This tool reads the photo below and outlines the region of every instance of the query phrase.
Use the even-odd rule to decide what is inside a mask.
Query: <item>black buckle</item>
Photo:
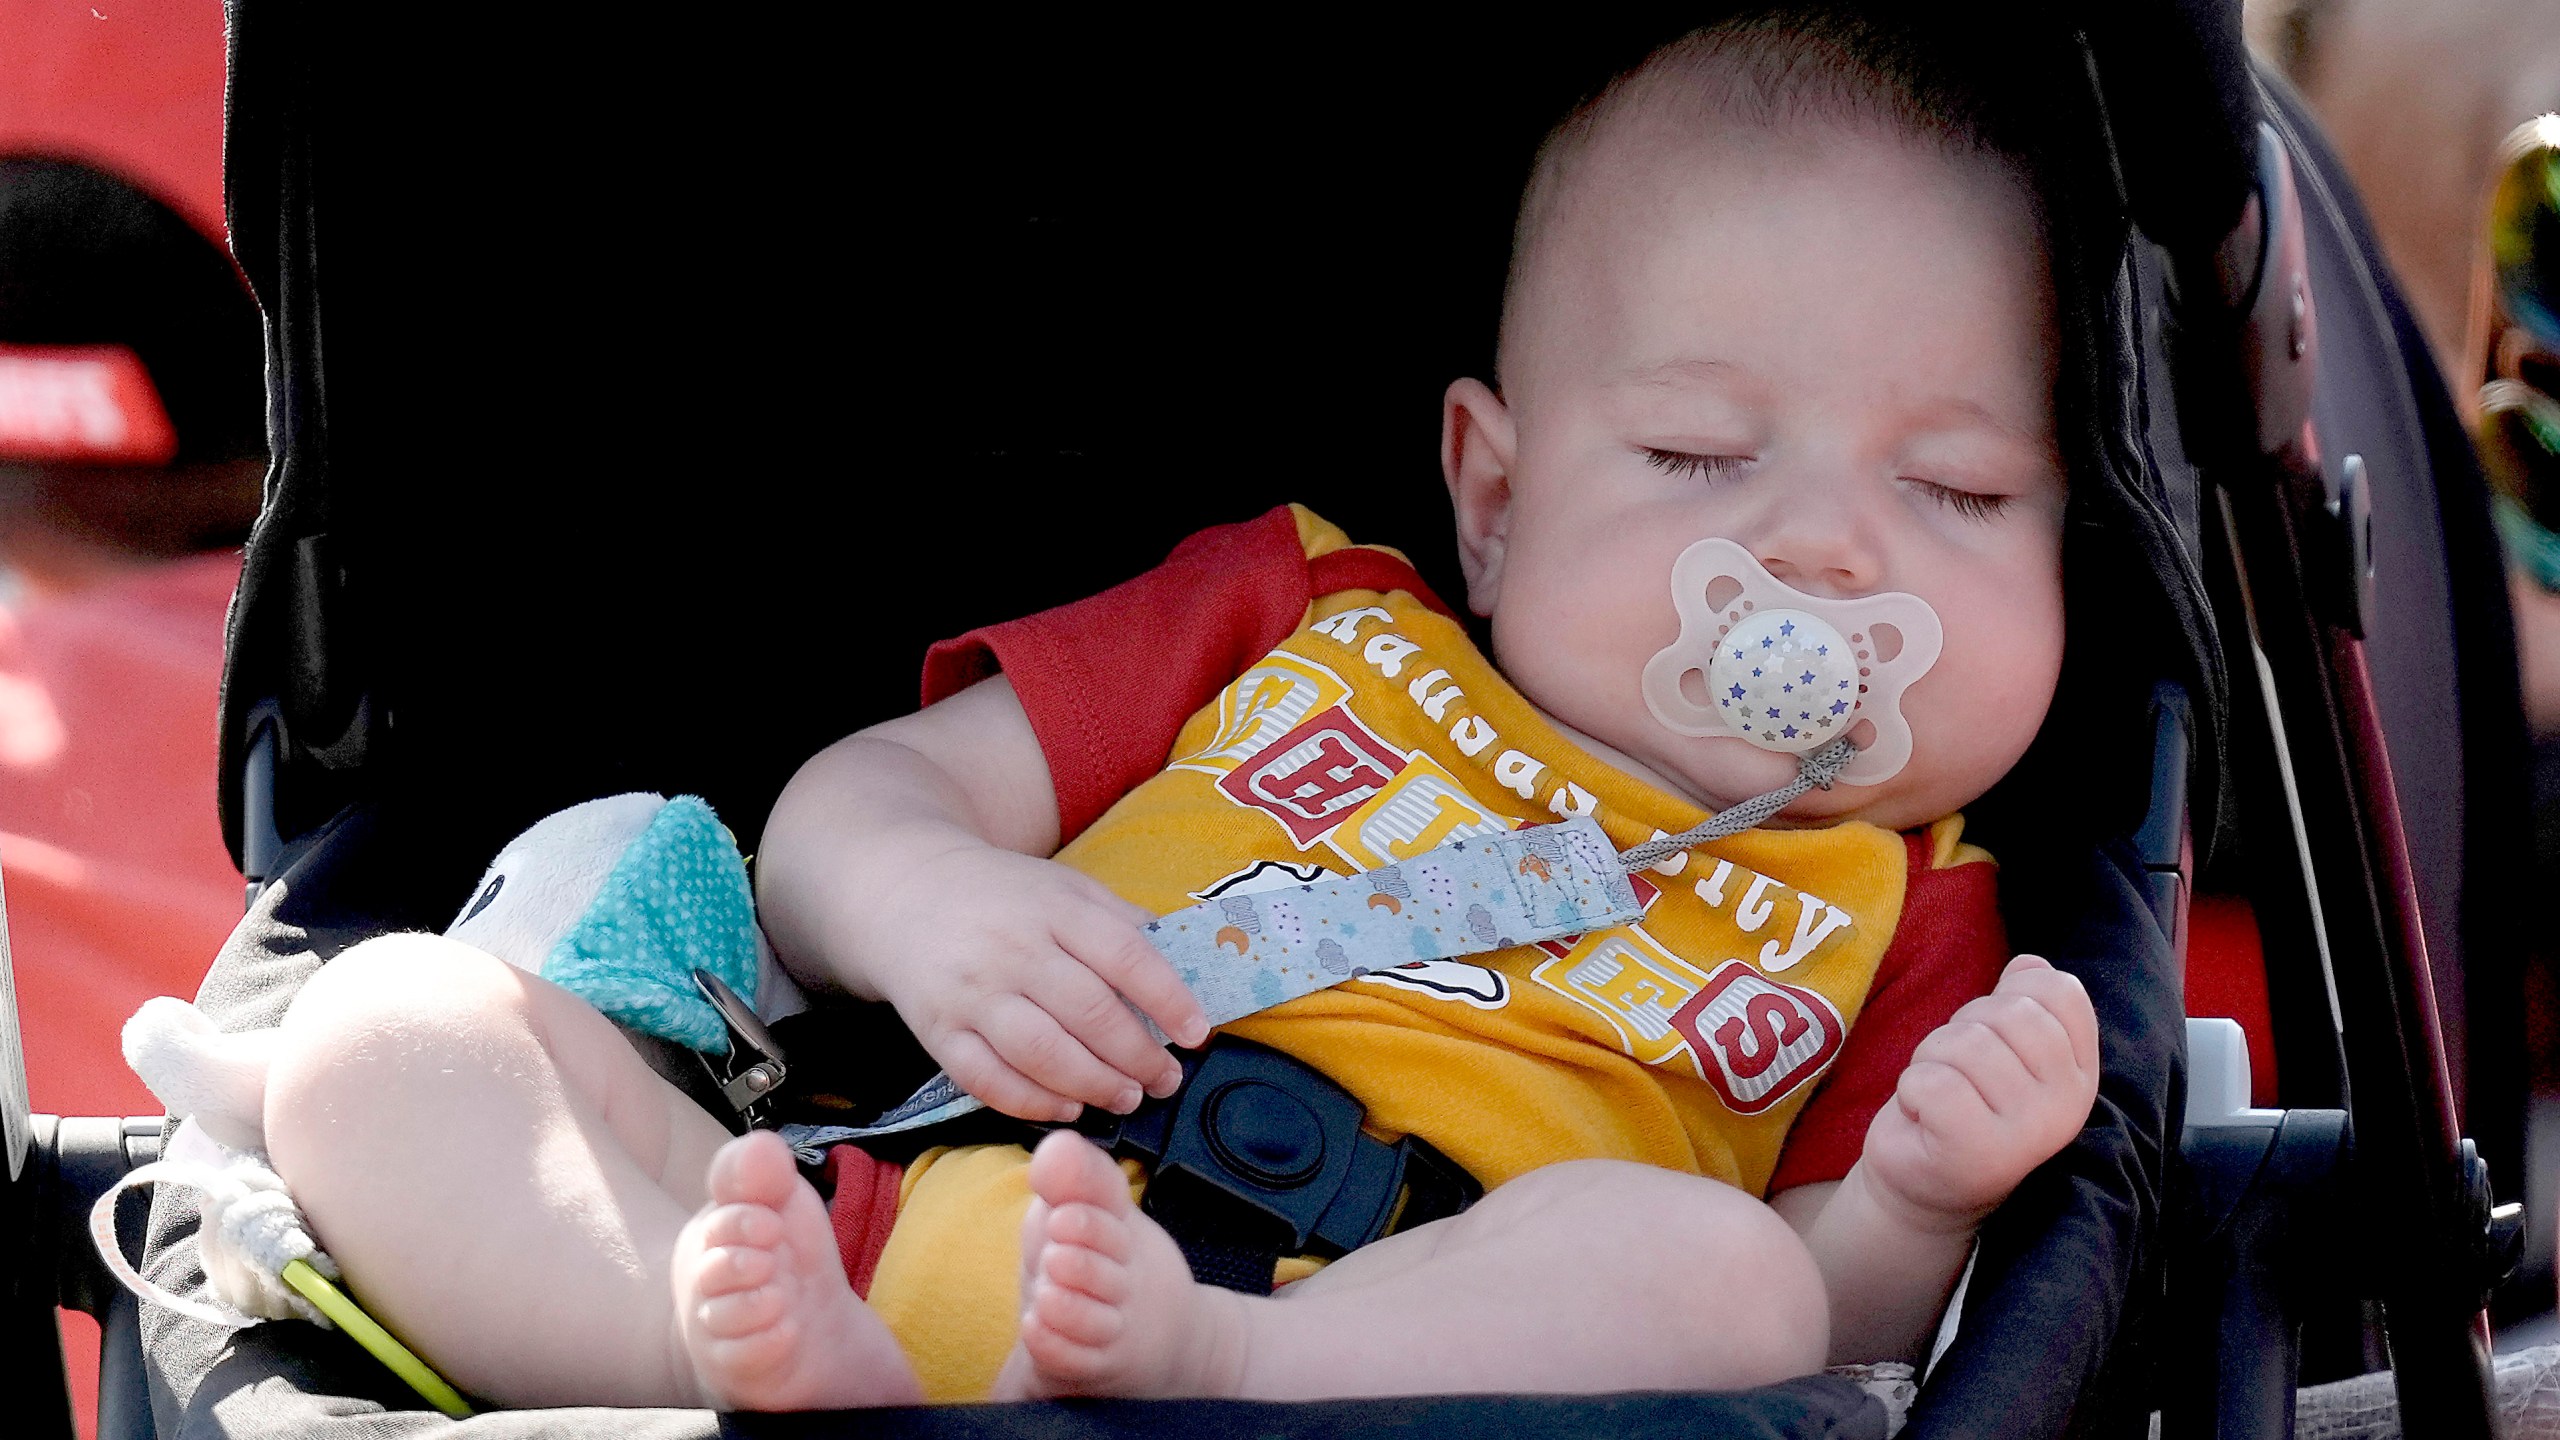
[[[1339,1256],[1400,1229],[1457,1214],[1481,1195],[1481,1185],[1429,1144],[1411,1136],[1390,1145],[1361,1130],[1364,1108],[1346,1090],[1305,1063],[1253,1042],[1219,1036],[1202,1052],[1181,1052],[1185,1083],[1171,1100],[1150,1100],[1126,1118],[1091,1111],[1077,1127],[1116,1156],[1139,1158],[1154,1169],[1144,1206],[1183,1238],[1171,1217],[1193,1220],[1206,1193],[1246,1214],[1216,1219],[1218,1229],[1257,1232],[1269,1253]]]
[[[690,973],[697,989],[719,1014],[731,1040],[728,1056],[717,1062],[707,1054],[699,1057],[728,1103],[735,1109],[746,1128],[759,1128],[769,1117],[774,1098],[789,1073],[780,1045],[743,1000],[714,973],[698,968]]]

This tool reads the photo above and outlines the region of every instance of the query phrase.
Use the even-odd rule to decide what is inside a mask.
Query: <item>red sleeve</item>
[[[1128,791],[1162,768],[1182,725],[1225,684],[1288,636],[1302,621],[1313,592],[1294,516],[1284,505],[1253,520],[1203,530],[1182,542],[1161,566],[1098,595],[1024,618],[985,627],[935,645],[925,659],[922,701],[929,705],[1001,670],[1009,677],[1037,736],[1057,789],[1062,842],[1076,835]]]
[[[1911,866],[1902,914],[1867,1000],[1835,1064],[1792,1127],[1769,1186],[1771,1195],[1801,1185],[1841,1179],[1858,1159],[1873,1116],[1889,1101],[1916,1045],[1964,1004],[1991,991],[2011,955],[1996,901],[1996,866],[1982,860],[1938,870],[1930,867],[1930,836],[1921,830],[1905,836]]]
[[[1125,794],[1162,768],[1183,725],[1224,686],[1294,632],[1314,597],[1348,589],[1405,590],[1442,615],[1452,614],[1406,561],[1386,551],[1354,546],[1307,558],[1292,508],[1282,505],[1255,519],[1204,530],[1186,539],[1156,569],[1087,599],[1013,621],[987,626],[935,645],[926,656],[921,699],[927,706],[1001,670],[1009,677],[1038,738],[1057,790],[1062,842],[1071,839]]]
[[[1314,597],[1346,589],[1405,590],[1442,614],[1451,613],[1405,561],[1384,551],[1352,546],[1307,559],[1291,507],[1280,506],[1255,519],[1204,530],[1186,539],[1156,569],[1088,599],[1013,621],[987,626],[935,645],[926,656],[921,699],[929,705],[1001,670],[1009,677],[1036,734],[1056,786],[1063,844],[1129,791],[1162,768],[1183,725],[1225,685],[1295,631]]]

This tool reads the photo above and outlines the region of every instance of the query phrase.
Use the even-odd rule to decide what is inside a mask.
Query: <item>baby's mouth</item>
[[[1942,648],[1942,629],[1933,610],[1917,596],[1896,591],[1843,599],[1810,596],[1773,577],[1743,546],[1719,536],[1691,544],[1674,563],[1671,598],[1682,623],[1680,636],[1648,660],[1641,682],[1649,710],[1665,727],[1685,737],[1734,737],[1763,750],[1799,756],[1819,754],[1846,735],[1857,749],[1835,776],[1852,785],[1876,785],[1900,771],[1911,757],[1911,731],[1900,705],[1902,693],[1933,666]]]

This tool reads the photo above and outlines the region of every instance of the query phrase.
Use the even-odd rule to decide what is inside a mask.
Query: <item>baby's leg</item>
[[[670,1270],[679,1230],[705,1199],[704,1173],[726,1130],[652,1071],[606,1019],[572,994],[465,945],[429,935],[378,938],[338,956],[309,982],[286,1017],[284,1048],[270,1074],[265,1123],[271,1156],[364,1305],[463,1389],[508,1404],[701,1404],[702,1395],[677,1334]]]
[[[1829,1337],[1821,1274],[1791,1229],[1763,1204],[1731,1187],[1646,1166],[1597,1160],[1546,1167],[1499,1188],[1463,1215],[1375,1243],[1269,1300],[1196,1285],[1170,1237],[1131,1204],[1118,1169],[1089,1144],[1061,1134],[1042,1142],[1031,1173],[1038,1200],[1026,1222],[1023,1340],[997,1385],[997,1397],[1176,1394],[1270,1398],[1517,1391],[1734,1388],[1771,1382],[1820,1369]]]

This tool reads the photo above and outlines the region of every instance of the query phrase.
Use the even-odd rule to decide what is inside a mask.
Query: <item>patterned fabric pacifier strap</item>
[[[1642,914],[1626,872],[1596,821],[1584,818],[1452,842],[1422,855],[1351,876],[1221,897],[1164,917],[1144,928],[1150,941],[1170,960],[1215,1024],[1227,1023],[1363,974],[1423,961],[1452,959],[1626,923]]]
[[[1586,817],[1450,843],[1425,854],[1358,874],[1255,892],[1233,893],[1169,914],[1143,928],[1199,1000],[1212,1026],[1221,1025],[1364,974],[1422,961],[1446,960],[1608,928],[1640,918],[1642,911],[1624,863],[1596,821]],[[928,1126],[984,1107],[939,1074],[908,1100],[866,1127],[783,1126],[784,1138],[814,1163],[826,1145]]]

